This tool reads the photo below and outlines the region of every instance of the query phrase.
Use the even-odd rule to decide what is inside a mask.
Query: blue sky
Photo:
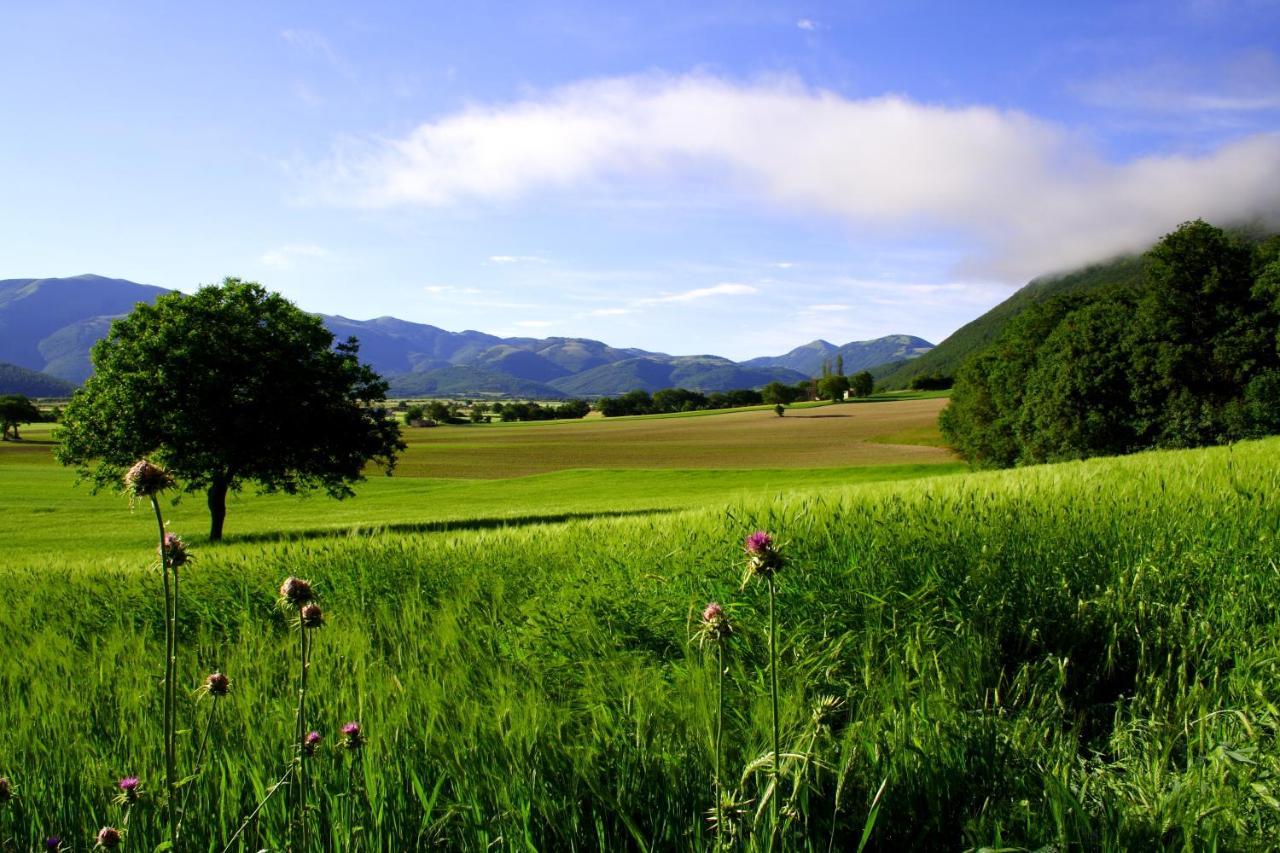
[[[1280,206],[1280,1],[1144,3],[361,3],[5,3],[0,6],[0,279],[97,273],[188,290],[232,274],[261,281],[309,310],[366,318],[387,314],[456,330],[471,328],[507,335],[580,335],[672,353],[712,352],[738,358],[778,353],[819,336],[839,343],[902,332],[939,340],[1034,276],[1139,248],[1187,218],[1276,220]]]

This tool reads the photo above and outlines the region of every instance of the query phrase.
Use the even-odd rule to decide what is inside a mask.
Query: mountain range
[[[759,387],[774,380],[792,384],[819,374],[825,361],[834,366],[839,356],[847,374],[893,361],[913,358],[932,349],[930,342],[903,334],[838,346],[819,339],[779,356],[755,358],[741,363],[713,355],[677,356],[631,348],[616,348],[599,341],[582,338],[504,338],[472,330],[453,332],[388,316],[365,321],[320,314],[327,328],[339,339],[358,338],[361,357],[388,380],[395,396],[503,396],[546,399],[620,394],[639,388],[650,392],[676,386],[703,392]],[[0,373],[0,393],[6,393],[5,376],[18,377],[17,368],[23,368],[22,382],[49,380],[55,389],[80,384],[93,372],[89,356],[91,345],[106,334],[112,320],[129,312],[139,302],[152,302],[167,289],[93,275],[65,278],[0,280],[0,362],[16,369]]]

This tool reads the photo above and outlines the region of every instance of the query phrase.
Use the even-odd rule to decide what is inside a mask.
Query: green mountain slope
[[[75,386],[59,378],[8,363],[0,363],[0,395],[19,394],[29,397],[68,397],[74,390]]]
[[[1041,277],[1032,281],[986,313],[962,327],[927,353],[897,366],[877,377],[881,386],[891,390],[906,388],[914,378],[935,374],[951,377],[961,362],[971,354],[993,342],[1008,321],[1031,305],[1065,294],[1089,291],[1103,291],[1139,285],[1142,275],[1142,258],[1137,256],[1128,256],[1105,263],[1094,265],[1066,275]],[[884,368],[873,368],[873,375],[881,373]]]
[[[835,369],[838,358],[843,358],[844,373],[851,374],[889,362],[913,359],[929,352],[934,346],[930,342],[915,336],[898,334],[865,341],[856,341],[837,346],[821,339],[803,345],[781,356],[761,357],[742,362],[742,366],[752,368],[780,367],[794,370],[811,377],[820,375],[825,362]]]

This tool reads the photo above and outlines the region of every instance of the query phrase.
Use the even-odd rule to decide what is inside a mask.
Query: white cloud
[[[465,287],[459,287],[451,285],[428,285],[423,288],[425,292],[435,295],[444,295],[451,294],[472,295],[481,294],[483,291],[477,288]]]
[[[263,254],[259,260],[264,264],[281,269],[289,269],[293,267],[296,260],[300,258],[320,258],[328,255],[328,251],[320,246],[308,244],[289,244],[272,249]]]
[[[844,304],[815,304],[807,307],[805,310],[809,312],[841,312],[849,310],[851,306]]]
[[[607,308],[597,309],[586,312],[579,316],[586,317],[600,317],[623,316],[631,313],[631,309],[615,307],[616,308]]]
[[[818,28],[816,23],[812,20],[807,18],[802,18],[796,21],[796,25],[799,29],[810,32],[814,31]]]
[[[699,288],[677,293],[637,300],[637,304],[650,304],[680,302],[687,302],[719,296],[738,296],[755,294],[759,292],[758,288],[745,284],[726,282],[703,288]]]
[[[546,259],[539,256],[527,255],[522,256],[516,255],[493,255],[488,258],[489,262],[495,264],[537,263],[545,263]]]
[[[836,216],[855,226],[915,233],[928,229],[967,237],[976,254],[960,270],[1016,279],[1141,247],[1186,219],[1200,217],[1219,222],[1256,217],[1275,220],[1280,209],[1280,133],[1254,134],[1201,154],[1169,153],[1112,163],[1066,128],[1023,113],[980,106],[959,107],[930,105],[895,96],[857,100],[783,80],[745,85],[696,74],[590,80],[516,103],[473,107],[422,125],[404,137],[338,151],[326,172],[328,194],[341,202],[378,207],[409,204],[444,206],[471,200],[512,200],[526,195],[605,185],[627,186],[635,177],[677,179],[691,173],[790,210]],[[519,256],[493,256],[499,264]]]
[[[769,265],[778,269],[790,269],[795,266],[793,262],[788,262],[785,261],[781,262],[775,262]]]

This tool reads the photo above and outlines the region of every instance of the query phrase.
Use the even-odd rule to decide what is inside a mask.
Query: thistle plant
[[[165,609],[164,616],[166,655],[165,660],[163,718],[166,802],[166,817],[171,849],[176,849],[178,840],[178,814],[176,795],[178,782],[176,765],[177,753],[176,694],[178,650],[177,624],[179,593],[179,568],[189,561],[186,544],[178,536],[166,530],[158,495],[174,485],[174,477],[163,468],[143,458],[133,465],[124,476],[125,491],[133,500],[148,499],[154,511],[158,530],[158,549],[163,585]],[[101,835],[114,828],[106,827],[99,834],[99,846],[106,847]],[[117,832],[115,844],[120,843]]]
[[[294,743],[296,750],[294,761],[296,771],[290,785],[292,796],[291,808],[294,844],[298,850],[305,850],[306,844],[307,779],[306,770],[307,760],[314,754],[316,742],[311,742],[306,719],[306,703],[307,681],[311,648],[311,632],[324,624],[324,613],[315,600],[314,589],[309,581],[291,576],[280,585],[278,605],[284,610],[296,612],[295,624],[298,630],[299,669],[298,686],[298,699],[295,723]]]
[[[714,753],[715,828],[717,833],[717,846],[719,846],[724,828],[723,794],[721,778],[722,744],[724,708],[725,647],[733,629],[724,608],[716,602],[709,602],[703,611],[699,639],[701,645],[712,643],[716,649],[717,671],[717,704]]]
[[[785,562],[771,535],[764,531],[757,531],[750,534],[743,543],[747,559],[747,571],[743,586],[754,577],[763,578],[767,584],[769,596],[769,632],[770,688],[772,704],[772,773],[773,781],[770,799],[770,811],[772,823],[772,833],[776,833],[779,825],[779,799],[781,779],[780,728],[777,647],[776,591],[775,576]]]

